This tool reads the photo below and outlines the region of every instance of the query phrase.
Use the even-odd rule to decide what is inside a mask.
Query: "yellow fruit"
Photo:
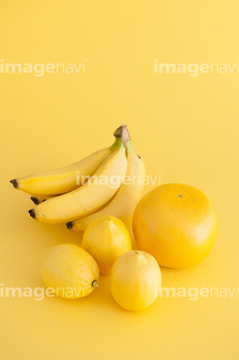
[[[112,267],[111,276],[111,292],[114,299],[120,306],[129,311],[140,311],[149,307],[158,297],[162,282],[161,273],[158,263],[151,255],[143,251],[135,250],[124,253],[118,258]]]
[[[109,201],[117,191],[121,184],[125,176],[127,169],[127,160],[125,152],[125,141],[127,138],[128,134],[125,129],[120,137],[114,150],[110,156],[102,163],[94,174],[86,183],[75,190],[52,198],[38,205],[33,209],[29,210],[30,216],[41,222],[54,223],[61,223],[78,219],[84,217],[97,210]],[[114,180],[117,179],[117,184],[113,185],[112,180]]]
[[[92,176],[98,168],[112,153],[117,144],[117,139],[110,148],[99,150],[83,159],[71,165],[61,168],[48,171],[39,172],[26,176],[22,178],[17,178],[10,181],[14,187],[19,190],[23,190],[24,192],[32,194],[32,193],[40,195],[57,195],[72,191],[78,188],[80,184],[85,183],[85,179],[87,179],[87,176]],[[77,180],[76,175],[78,178]]]
[[[98,264],[102,274],[109,274],[114,263],[119,256],[127,251],[131,250],[131,239],[128,231],[126,225],[122,221],[117,218],[113,216],[103,216],[95,220],[87,227],[83,237],[82,243],[82,247],[94,257]]]
[[[121,185],[119,189],[111,200],[101,208],[97,211],[87,216],[82,218],[66,224],[68,229],[79,233],[84,232],[89,224],[94,220],[99,217],[106,215],[112,215],[118,218],[124,222],[131,230],[132,226],[132,219],[135,208],[141,197],[143,189],[143,181],[145,173],[145,168],[143,160],[138,156],[133,147],[130,140],[126,143],[127,161],[127,170],[126,177],[127,181]]]
[[[135,211],[133,219],[133,228],[136,241],[140,249],[146,251],[155,257],[159,264],[166,267],[175,268],[185,268],[199,263],[208,255],[216,240],[218,233],[218,219],[214,208],[211,202],[203,192],[191,186],[180,184],[166,184],[157,187],[143,197],[138,204]]]
[[[99,280],[99,268],[96,262],[91,255],[81,248],[72,244],[63,244],[52,247],[43,261],[41,268],[42,279],[46,286],[54,289],[57,296],[70,299],[74,299],[84,297],[88,295],[98,286]]]

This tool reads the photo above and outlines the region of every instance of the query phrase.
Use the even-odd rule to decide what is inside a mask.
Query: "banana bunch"
[[[144,161],[137,155],[132,146],[129,133],[124,124],[114,132],[115,140],[111,147],[99,150],[76,163],[66,167],[49,171],[35,173],[22,178],[17,178],[10,181],[15,188],[21,190],[31,195],[31,199],[37,206],[29,211],[31,217],[41,222],[58,224],[59,223],[67,223],[67,228],[77,232],[84,232],[87,226],[96,218],[105,215],[112,215],[117,217],[128,225],[131,223],[133,213],[137,204],[141,197],[143,188],[143,178],[145,174]]]

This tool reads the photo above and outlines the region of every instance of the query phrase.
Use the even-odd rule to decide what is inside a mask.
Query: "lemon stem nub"
[[[95,279],[92,283],[92,287],[98,287],[98,284],[96,280]]]

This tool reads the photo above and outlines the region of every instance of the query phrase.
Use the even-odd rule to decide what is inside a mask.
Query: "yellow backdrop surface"
[[[64,3],[54,0],[41,2],[19,1],[1,3],[0,20],[0,58],[2,66],[0,76],[1,162],[1,217],[0,272],[1,287],[43,287],[40,272],[40,265],[45,254],[53,245],[68,242],[80,245],[81,237],[62,227],[38,223],[31,218],[26,211],[33,207],[28,195],[13,189],[8,180],[36,171],[60,167],[72,163],[98,149],[110,145],[113,139],[112,133],[120,124],[127,124],[131,133],[133,145],[145,162],[147,175],[154,177],[160,174],[161,183],[179,182],[195,186],[207,194],[214,204],[219,217],[220,229],[217,242],[208,258],[197,266],[185,270],[162,269],[163,287],[207,288],[230,289],[220,295],[185,297],[163,296],[149,309],[141,313],[130,313],[120,308],[111,297],[108,276],[101,276],[100,286],[89,297],[73,301],[47,297],[41,301],[34,298],[0,297],[0,353],[3,360],[56,359],[238,359],[239,288],[239,228],[239,174],[238,170],[239,158],[239,74],[237,70],[239,54],[239,4],[237,0],[221,1],[138,1],[69,1]],[[75,64],[80,72],[41,73],[41,65],[36,68],[36,72],[5,72],[6,64]],[[154,60],[159,63],[186,64],[187,73],[154,73]],[[189,64],[216,64],[230,64],[221,71],[190,73]],[[151,189],[151,185],[144,188],[146,192]]]

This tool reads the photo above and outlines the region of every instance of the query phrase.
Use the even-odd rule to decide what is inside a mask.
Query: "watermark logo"
[[[162,297],[182,297],[187,298],[191,301],[195,301],[199,299],[199,297],[207,298],[211,298],[215,297],[219,298],[230,298],[235,297],[239,298],[239,284],[237,284],[237,286],[233,288],[225,287],[219,287],[221,288],[215,287],[200,287],[202,288],[194,287],[187,288],[183,287],[175,288],[173,287],[169,288],[165,287],[160,289],[159,296]]]
[[[174,288],[176,287],[162,287],[159,291],[158,284],[155,284],[154,290],[154,294],[155,298],[165,298],[163,297],[170,298],[170,297],[177,298],[186,298],[190,301],[196,301],[200,298],[239,298],[239,284],[232,288],[228,287],[200,287],[192,287],[188,288],[182,287]],[[35,301],[41,301],[48,297],[57,297],[72,298],[83,297],[89,293],[85,293],[86,289],[88,288],[87,283],[85,287],[68,287],[64,288],[60,287],[55,289],[51,287],[46,288],[42,287],[38,287],[34,288],[28,287],[20,288],[22,287],[5,287],[4,284],[0,284],[0,298],[30,298],[28,297],[34,298]]]
[[[221,64],[215,63],[191,63],[187,64],[183,63],[162,63],[157,59],[154,60],[153,70],[155,74],[186,74],[191,77],[195,77],[200,74],[239,74],[239,59],[235,64],[223,63],[219,63]]]
[[[66,63],[68,64],[60,63],[55,64],[51,63],[44,64],[46,63],[34,63],[36,64],[28,63],[5,63],[2,58],[0,61],[0,75],[3,74],[33,74],[37,77],[43,77],[46,73],[50,74],[54,73],[55,74],[69,74],[73,73],[80,74],[86,74],[86,67],[87,59],[83,59],[81,63],[77,64],[73,63]]]
[[[104,175],[98,176],[95,175],[91,176],[85,176],[80,174],[80,172],[76,172],[76,185],[79,186],[84,185],[87,181],[88,185],[110,185],[111,187],[112,188],[117,189],[121,185],[152,185],[160,185],[161,183],[161,175],[164,173],[161,171],[154,177],[146,175],[142,176],[137,175],[131,176],[125,175],[124,177],[116,176],[118,175],[113,175],[109,177]]]

